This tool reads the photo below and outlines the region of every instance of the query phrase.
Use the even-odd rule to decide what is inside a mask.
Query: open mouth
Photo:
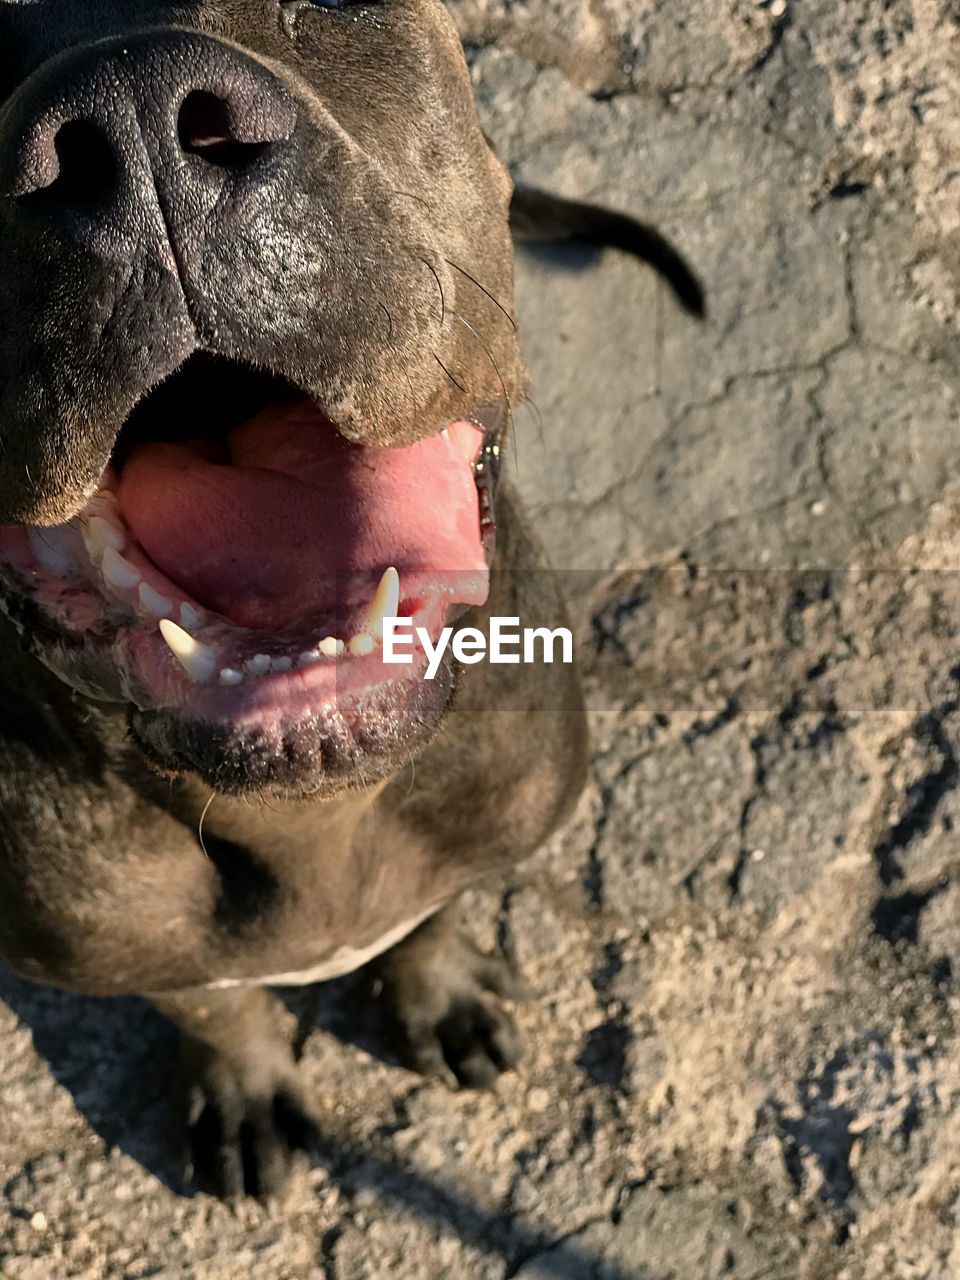
[[[365,700],[423,676],[423,665],[397,666],[382,662],[383,617],[403,615],[435,637],[453,614],[486,601],[493,530],[492,494],[500,451],[501,414],[451,423],[437,434],[400,449],[348,443],[322,411],[286,382],[215,357],[196,355],[142,401],[122,428],[98,489],[79,516],[57,527],[0,526],[0,566],[12,596],[31,600],[30,630],[41,657],[86,692],[131,703],[141,710],[175,712],[282,742],[293,724],[360,718]]]

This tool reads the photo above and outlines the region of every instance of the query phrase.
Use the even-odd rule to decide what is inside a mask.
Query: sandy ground
[[[960,577],[956,511],[960,174],[958,24],[946,0],[767,1],[459,0],[486,127],[518,177],[634,210],[673,234],[707,279],[710,325],[689,322],[642,267],[580,256],[523,258],[517,301],[536,383],[535,408],[520,411],[515,469],[574,598],[594,730],[592,781],[575,820],[500,896],[478,895],[467,906],[476,936],[512,951],[538,995],[518,1013],[528,1048],[523,1067],[491,1095],[454,1095],[386,1061],[373,1021],[358,1013],[358,979],[297,995],[292,1008],[311,1027],[304,1058],[331,1143],[322,1166],[300,1172],[280,1212],[176,1194],[164,1141],[164,1094],[173,1034],[142,1002],[81,1000],[0,976],[0,1269],[8,1280],[473,1278],[539,1280],[894,1280],[960,1277],[960,1070],[955,1046],[960,952]]]

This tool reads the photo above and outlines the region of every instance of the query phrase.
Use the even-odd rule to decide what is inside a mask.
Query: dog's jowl
[[[483,630],[493,615],[553,629],[566,621],[540,552],[498,476],[512,405],[526,389],[512,312],[511,182],[479,131],[460,45],[440,0],[380,0],[376,3],[240,0],[169,4],[146,0],[0,0],[0,599],[0,957],[27,977],[87,993],[147,993],[181,1028],[180,1120],[196,1181],[225,1194],[270,1192],[282,1181],[292,1150],[311,1140],[311,1114],[267,983],[325,979],[372,961],[408,1063],[465,1085],[485,1085],[517,1059],[516,1031],[501,1002],[516,991],[511,971],[458,936],[447,908],[462,889],[530,854],[575,800],[584,766],[583,716],[573,666],[552,667],[550,699],[536,697],[540,666],[461,665],[447,652],[436,674],[382,662],[383,617],[403,616],[434,637],[456,619]]]

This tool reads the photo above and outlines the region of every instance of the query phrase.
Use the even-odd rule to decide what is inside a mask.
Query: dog
[[[440,0],[46,0],[0,4],[0,256],[5,284],[0,300],[0,957],[25,978],[88,994],[144,993],[180,1030],[177,1112],[185,1163],[198,1186],[224,1196],[275,1194],[297,1150],[312,1143],[316,1126],[269,986],[325,980],[371,963],[406,1063],[457,1085],[485,1087],[518,1060],[517,1030],[504,1004],[520,990],[509,965],[459,935],[452,906],[460,892],[526,858],[567,815],[585,776],[586,724],[574,666],[552,667],[546,698],[543,667],[468,665],[447,654],[435,678],[383,661],[384,619],[404,615],[433,634],[453,619],[484,630],[495,615],[555,628],[566,615],[546,559],[499,470],[526,375],[512,313],[511,221],[522,239],[616,246],[654,263],[690,311],[702,311],[702,289],[679,255],[654,231],[626,217],[513,186],[478,126],[463,51]]]

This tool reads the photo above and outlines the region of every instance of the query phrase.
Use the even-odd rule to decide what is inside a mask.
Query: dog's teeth
[[[87,514],[77,518],[77,525],[83,539],[83,544],[92,562],[99,563],[109,549],[119,552],[127,540],[107,506],[87,507]],[[104,515],[93,515],[93,511],[104,512]]]
[[[220,685],[227,687],[237,686],[243,682],[244,676],[243,672],[235,669],[228,668],[224,668],[220,670],[219,681]]]
[[[366,656],[372,653],[376,647],[376,641],[373,635],[365,632],[355,636],[350,640],[349,645],[350,652],[355,656]]]
[[[271,671],[278,673],[282,673],[290,671],[293,665],[293,660],[287,656],[276,658],[271,661]]]
[[[94,560],[99,560],[109,548],[119,552],[124,547],[126,539],[123,532],[113,520],[99,515],[90,515],[84,519],[81,527],[83,539],[89,556]]]
[[[326,637],[323,641],[319,642],[314,649],[303,652],[299,657],[297,665],[303,667],[314,665],[326,659],[334,659],[343,654],[346,647],[343,641],[332,637]]]
[[[158,618],[168,617],[173,608],[172,602],[146,583],[141,582],[138,595],[141,608],[146,612],[151,614]]]
[[[196,609],[188,603],[182,603],[180,611],[180,621],[182,626],[189,631],[201,628],[205,620],[204,616]]]
[[[215,651],[210,647],[199,642],[176,623],[169,619],[162,619],[158,625],[164,639],[188,676],[195,682],[203,683],[210,679],[217,667]]]
[[[101,567],[104,578],[108,583],[122,590],[129,590],[139,585],[141,581],[141,576],[138,570],[128,561],[112,546],[108,545],[104,550]]]
[[[399,608],[400,592],[399,577],[396,568],[390,567],[385,570],[372,601],[364,612],[364,619],[367,631],[379,640],[383,638],[383,622],[386,617],[396,617]]]
[[[252,676],[259,676],[264,674],[271,669],[271,660],[269,655],[263,654],[257,654],[245,664],[245,669],[246,673]]]

